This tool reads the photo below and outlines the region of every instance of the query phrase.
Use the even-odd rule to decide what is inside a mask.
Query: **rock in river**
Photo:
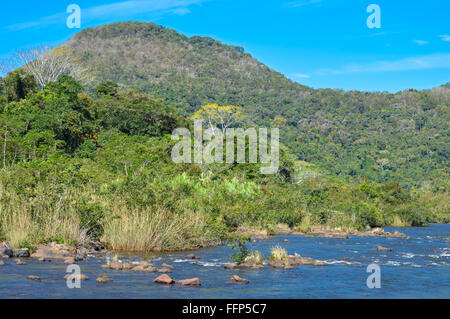
[[[381,246],[377,246],[377,251],[380,252],[391,252],[392,250],[393,249]]]
[[[11,247],[8,242],[3,242],[1,243],[0,244],[0,257],[3,258],[8,258],[13,257],[13,251]]]
[[[72,246],[65,244],[58,244],[55,242],[48,244],[44,244],[38,245],[36,252],[31,255],[31,257],[48,260],[52,260],[51,259],[64,261],[68,257],[72,257],[76,259],[76,260],[80,260],[86,258],[87,254],[86,249],[82,247],[78,249]]]
[[[17,259],[16,261],[16,265],[26,265],[28,264],[20,259]]]
[[[156,283],[169,285],[175,283],[173,279],[167,275],[165,274],[164,274],[154,279],[155,284]]]
[[[163,267],[163,268],[158,269],[157,272],[160,273],[171,273],[172,271],[171,269]]]
[[[88,276],[87,276],[83,274],[78,275],[81,277],[79,279],[82,281],[89,280]],[[73,277],[74,275],[72,274],[68,274],[64,276],[65,281],[66,280],[70,278],[75,278]]]
[[[39,276],[29,275],[27,278],[30,280],[36,281],[40,281],[41,280]]]
[[[64,263],[67,264],[74,264],[75,262],[75,258],[73,257],[67,257],[64,259]]]
[[[237,275],[233,275],[235,276],[231,277],[230,282],[231,283],[247,284],[250,282],[246,279],[242,278]]]
[[[175,283],[184,286],[200,286],[201,284],[199,278],[192,278],[190,279],[186,279],[178,281]]]
[[[13,253],[14,257],[18,257],[25,258],[30,257],[30,253],[28,248],[22,248],[20,249],[15,249]]]
[[[173,270],[174,268],[174,267],[168,264],[164,263],[160,266],[163,268],[167,268]]]
[[[104,284],[108,283],[111,280],[105,275],[98,277],[96,280],[97,283]]]

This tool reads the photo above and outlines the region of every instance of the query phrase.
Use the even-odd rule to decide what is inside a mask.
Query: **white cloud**
[[[323,69],[318,71],[319,74],[337,74],[360,73],[389,72],[402,71],[417,70],[441,68],[450,68],[450,54],[432,54],[423,56],[413,57],[390,61],[378,61],[368,64],[363,64],[355,63],[349,64],[337,69]]]
[[[307,74],[296,73],[291,75],[294,77],[297,78],[309,78],[311,77]]]
[[[425,45],[429,43],[428,41],[420,40],[413,40],[413,42],[419,45]]]
[[[448,35],[439,35],[439,37],[443,40],[441,41],[449,42],[450,40],[450,36]]]
[[[98,19],[102,20],[107,19],[133,19],[133,16],[149,13],[162,14],[176,14],[181,15],[188,14],[190,11],[188,7],[194,4],[199,4],[208,0],[145,0],[135,0],[133,1],[125,1],[119,2],[87,8],[81,8],[82,23],[86,23]],[[46,26],[60,24],[64,25],[68,16],[67,12],[60,12],[62,13],[40,18],[39,20],[20,23],[8,26],[7,28],[16,31],[31,28],[45,27]]]

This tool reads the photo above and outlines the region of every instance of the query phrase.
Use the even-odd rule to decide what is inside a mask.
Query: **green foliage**
[[[37,83],[33,76],[29,75],[22,69],[18,69],[7,74],[4,80],[4,84],[1,86],[6,95],[7,101],[11,102],[14,101],[19,101],[25,98],[29,94],[37,90]]]
[[[243,107],[242,113],[252,125],[267,127],[279,127],[282,141],[298,159],[315,164],[322,169],[353,182],[358,182],[361,177],[380,183],[399,182],[400,186],[407,189],[417,188],[444,175],[448,179],[450,136],[447,127],[450,120],[449,103],[450,89],[448,84],[431,90],[406,90],[398,93],[345,91],[328,89],[314,90],[294,82],[264,65],[239,48],[227,45],[208,37],[188,37],[152,23],[120,22],[109,25],[84,30],[77,34],[68,44],[81,58],[84,64],[93,70],[99,81],[112,80],[144,91],[176,108],[185,116],[190,116],[204,104],[234,105]]]
[[[170,157],[172,148],[175,143],[169,135],[176,126],[190,128],[189,123],[174,109],[138,90],[117,88],[113,83],[106,84],[95,96],[90,96],[82,86],[70,77],[65,76],[38,92],[31,91],[23,98],[5,103],[0,110],[0,150],[1,154],[0,189],[0,238],[9,240],[18,245],[32,245],[53,240],[70,243],[81,243],[88,238],[102,239],[114,249],[135,249],[141,251],[203,247],[229,240],[237,251],[232,258],[241,263],[249,253],[245,245],[248,237],[240,235],[239,229],[250,225],[257,229],[274,230],[279,223],[293,228],[308,229],[314,226],[326,226],[350,230],[397,224],[405,226],[420,226],[430,222],[449,222],[448,197],[448,182],[444,169],[437,180],[425,187],[408,192],[397,182],[384,183],[372,182],[370,178],[358,183],[331,174],[321,167],[302,162],[300,169],[294,154],[283,144],[280,149],[280,170],[275,175],[261,175],[260,170],[261,164],[175,164]],[[211,40],[195,39],[203,47],[222,47]],[[389,161],[381,161],[379,165],[388,170]],[[114,94],[108,93],[110,88],[118,89]]]

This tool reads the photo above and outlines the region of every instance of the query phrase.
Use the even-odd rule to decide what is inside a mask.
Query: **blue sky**
[[[16,49],[41,44],[61,44],[80,29],[69,29],[66,25],[68,4],[78,4],[82,11],[81,29],[119,21],[141,21],[154,22],[176,30],[188,36],[199,35],[212,37],[225,43],[242,46],[257,59],[297,82],[316,88],[335,88],[348,90],[395,91],[409,88],[426,89],[450,82],[450,0],[371,0],[367,1],[351,0],[139,0],[132,1],[118,0],[51,0],[3,2],[0,14],[0,57],[5,57]],[[370,14],[365,9],[372,3],[381,7],[381,29],[368,29],[366,22]]]

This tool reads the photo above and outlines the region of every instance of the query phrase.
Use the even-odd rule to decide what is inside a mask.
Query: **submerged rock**
[[[40,281],[41,280],[39,276],[29,275],[27,278],[30,280],[36,281]]]
[[[177,284],[184,286],[200,286],[201,284],[199,278],[193,278],[189,279],[186,279],[178,281],[176,281],[176,285]]]
[[[168,285],[173,284],[175,283],[173,279],[167,275],[165,274],[164,274],[154,279],[154,282],[160,284],[164,284]]]
[[[108,282],[112,280],[110,279],[105,275],[102,276],[98,277],[96,280],[97,283],[104,284],[108,283]]]
[[[230,283],[247,284],[250,282],[246,279],[242,278],[237,275],[235,275],[231,277],[230,282]]]
[[[4,266],[5,264],[1,259],[0,262],[0,266]]]
[[[392,250],[393,249],[381,246],[377,246],[377,251],[380,252],[391,252]]]
[[[185,257],[188,259],[201,259],[193,254],[189,254]]]
[[[20,259],[17,259],[16,261],[16,265],[26,265],[28,264]]]
[[[80,280],[82,281],[89,280],[89,277],[86,275],[82,274],[78,275],[80,276]],[[70,278],[74,278],[69,276],[73,276],[73,274],[72,274],[68,274],[64,276],[65,281],[66,280]]]

